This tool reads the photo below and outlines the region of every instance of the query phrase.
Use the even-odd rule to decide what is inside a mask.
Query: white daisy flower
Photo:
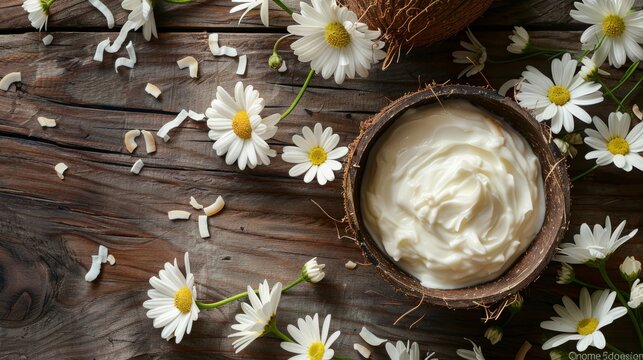
[[[556,283],[563,285],[565,284],[569,284],[573,282],[575,278],[575,272],[572,266],[564,262],[563,262],[560,269],[558,270]]]
[[[318,184],[323,185],[335,179],[334,171],[339,171],[343,165],[336,159],[340,159],[348,153],[348,147],[336,147],[340,140],[339,135],[335,134],[330,126],[325,129],[318,122],[314,127],[314,131],[306,126],[302,128],[303,137],[299,135],[292,136],[293,143],[297,146],[285,146],[283,149],[282,159],[287,162],[297,164],[290,169],[289,174],[293,178],[305,173],[304,180],[307,184],[317,177]]]
[[[306,281],[313,283],[317,283],[321,281],[325,276],[323,269],[325,268],[325,264],[318,264],[316,256],[304,264],[301,271],[302,275]]]
[[[635,279],[632,285],[628,303],[627,304],[629,308],[635,309],[639,307],[643,301],[643,283],[640,283],[640,279]]]
[[[467,50],[454,51],[452,54],[454,63],[469,64],[458,76],[458,79],[465,75],[469,77],[480,72],[484,69],[487,56],[486,48],[481,44],[468,28],[465,33],[471,42],[460,41],[460,45]]]
[[[260,14],[261,20],[264,26],[269,27],[269,8],[270,0],[232,0],[233,3],[241,3],[233,7],[230,11],[230,13],[234,13],[245,9],[239,20],[239,24],[248,12],[257,7],[257,6],[261,6],[260,10]]]
[[[522,73],[523,81],[516,98],[521,106],[531,111],[539,122],[551,119],[551,132],[558,134],[564,126],[566,132],[572,132],[574,128],[574,116],[587,124],[591,122],[591,117],[581,106],[596,104],[604,100],[599,90],[602,85],[591,82],[586,82],[580,75],[576,73],[577,61],[572,59],[569,53],[563,55],[562,59],[554,59],[551,64],[553,81],[537,69],[531,66],[527,66],[527,70]]]
[[[149,310],[146,314],[148,318],[154,319],[153,324],[155,328],[163,328],[161,335],[166,341],[174,337],[177,344],[183,339],[184,335],[191,333],[192,323],[198,319],[199,309],[196,304],[197,293],[194,284],[194,277],[190,270],[189,257],[187,251],[184,256],[185,276],[180,270],[175,259],[173,265],[166,261],[163,269],[159,271],[159,277],[153,276],[149,281],[153,288],[148,291],[149,300],[144,301],[143,306]]]
[[[597,61],[596,54],[593,54],[591,58],[586,56],[581,59],[582,65],[579,73],[582,78],[587,81],[591,81],[599,75],[603,75],[606,76],[610,74],[605,71],[600,69],[602,62]]]
[[[643,41],[643,11],[631,11],[636,0],[585,0],[573,3],[576,9],[570,12],[571,17],[578,21],[592,25],[582,33],[581,38],[584,49],[593,49],[604,38],[603,42],[596,52],[599,58],[603,59],[608,58],[610,65],[618,68],[624,64],[628,58],[633,62],[643,59],[643,50],[640,45]]]
[[[523,54],[529,45],[530,41],[530,37],[528,33],[524,28],[519,26],[515,26],[512,35],[508,36],[512,43],[507,47],[507,51],[514,54]]]
[[[237,82],[235,88],[233,97],[219,85],[217,89],[216,99],[212,100],[211,107],[204,112],[208,118],[207,125],[210,129],[209,134],[210,139],[214,140],[213,148],[218,156],[226,155],[225,160],[228,165],[237,162],[239,169],[244,170],[246,165],[251,169],[259,165],[270,165],[270,157],[276,156],[276,152],[270,148],[266,141],[274,136],[277,130],[276,125],[280,118],[280,114],[274,114],[262,119],[260,114],[264,107],[264,99],[259,97],[259,93],[250,86],[244,87],[243,82]]]
[[[641,262],[637,260],[632,256],[627,256],[624,260],[619,267],[619,272],[620,270],[621,275],[626,281],[630,282],[637,278],[641,271]]]
[[[244,313],[234,316],[237,323],[231,326],[236,332],[227,337],[240,337],[232,343],[236,353],[238,353],[258,338],[266,334],[275,318],[277,309],[281,296],[282,284],[278,282],[274,286],[271,291],[266,280],[258,287],[258,296],[249,285],[247,291],[250,304],[242,302],[241,307]]]
[[[153,34],[157,39],[158,37],[153,9],[154,4],[152,0],[123,0],[121,6],[126,10],[131,11],[128,17],[128,22],[132,22],[135,31],[139,29],[142,25],[144,38],[148,41],[150,41]]]
[[[297,322],[298,326],[288,325],[287,330],[295,342],[281,342],[281,348],[289,352],[297,354],[289,359],[291,360],[330,360],[334,355],[334,350],[330,348],[340,335],[340,331],[335,332],[329,336],[329,332],[331,315],[327,315],[324,320],[320,333],[318,313],[312,317],[308,316],[304,319],[300,318]]]
[[[420,360],[420,354],[419,345],[414,341],[411,345],[409,341],[405,344],[401,341],[397,341],[395,345],[393,343],[389,342],[386,343],[385,348],[388,355],[391,360]]]
[[[465,338],[468,341],[472,344],[473,348],[473,350],[462,349],[458,349],[456,352],[457,355],[462,358],[468,360],[485,360],[485,359],[482,353],[481,347],[476,345],[473,341],[470,340]]]
[[[621,238],[621,234],[626,224],[626,221],[621,222],[616,229],[612,232],[610,217],[607,215],[605,227],[603,227],[599,224],[594,225],[593,231],[585,222],[581,226],[579,234],[574,235],[574,243],[565,243],[561,244],[557,254],[552,258],[556,261],[572,264],[583,264],[594,261],[605,259],[624,243],[630,239],[637,233],[638,229],[635,229]]]
[[[311,62],[311,68],[325,79],[329,78],[334,75],[334,79],[337,84],[342,84],[346,77],[353,79],[356,73],[362,77],[367,77],[372,65],[385,57],[385,52],[381,50],[384,46],[384,42],[378,39],[380,35],[380,30],[369,30],[367,25],[358,21],[357,15],[345,7],[339,6],[335,0],[312,0],[312,6],[301,1],[301,14],[293,13],[293,19],[299,25],[290,25],[287,29],[289,33],[303,37],[290,45],[300,62]]]
[[[609,115],[608,122],[608,126],[599,118],[595,116],[593,119],[596,129],[585,129],[586,136],[583,141],[595,150],[588,152],[585,157],[587,159],[596,159],[596,163],[602,167],[611,163],[624,170],[629,172],[634,167],[643,171],[643,157],[639,154],[643,149],[643,123],[640,123],[630,130],[630,115],[626,113],[614,112]]]
[[[32,26],[40,31],[44,27],[46,31],[49,13],[49,9],[51,5],[56,1],[54,0],[25,0],[22,6],[24,10],[28,12],[28,18]]]
[[[541,322],[541,328],[564,333],[552,337],[543,344],[542,349],[547,350],[561,345],[568,341],[578,340],[576,347],[579,352],[584,352],[590,345],[602,350],[606,345],[606,341],[600,329],[610,324],[627,313],[626,308],[621,306],[611,309],[617,293],[606,290],[595,291],[591,296],[585,287],[580,291],[580,308],[569,297],[564,296],[562,300],[564,307],[558,304],[554,305],[554,310],[560,317],[553,317],[548,321]]]

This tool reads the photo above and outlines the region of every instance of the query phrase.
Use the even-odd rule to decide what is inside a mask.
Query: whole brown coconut
[[[394,58],[398,60],[402,52],[408,53],[412,48],[419,46],[425,46],[450,37],[461,31],[485,12],[494,0],[340,0],[371,28],[379,28],[383,34],[383,39],[387,45],[387,55],[381,68],[386,69]]]

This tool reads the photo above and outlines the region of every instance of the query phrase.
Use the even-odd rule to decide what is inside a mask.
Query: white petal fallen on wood
[[[101,41],[97,46],[95,54],[93,60],[101,62],[103,61],[103,56],[106,49],[110,44],[110,40],[108,37],[108,39]]]
[[[146,130],[142,130],[141,132],[143,135],[145,143],[146,149],[147,154],[154,153],[156,150],[156,146],[154,137],[152,133]]]
[[[195,58],[191,56],[187,56],[187,57],[181,59],[177,61],[177,64],[180,69],[183,69],[187,67],[189,68],[189,71],[190,77],[195,78],[198,76],[198,62]]]
[[[210,235],[208,227],[208,216],[204,215],[199,215],[198,218],[198,225],[199,231],[201,238],[206,238],[210,237]]]
[[[225,204],[224,199],[220,196],[219,195],[215,202],[211,205],[203,209],[206,216],[211,216],[215,215],[222,210]]]
[[[389,340],[383,339],[378,337],[371,332],[365,327],[362,327],[361,332],[360,330],[359,336],[368,344],[372,346],[379,346],[385,342]]]
[[[181,110],[179,114],[178,114],[176,118],[168,122],[161,127],[157,133],[157,136],[162,138],[166,143],[170,138],[168,135],[169,131],[181,125],[188,116],[188,112],[185,110]]]
[[[241,55],[239,58],[238,68],[237,69],[236,74],[239,75],[245,75],[247,64],[247,55]]]
[[[516,354],[515,359],[516,360],[524,360],[526,356],[526,355],[529,351],[531,349],[532,345],[530,342],[526,341],[525,340],[523,344]]]
[[[287,69],[286,61],[282,61],[282,63],[279,69],[278,68],[278,72],[282,73],[288,70]]]
[[[98,255],[96,255],[100,258],[101,262],[102,263],[103,263],[107,262],[108,250],[108,248],[103,245],[100,245],[98,251]]]
[[[68,168],[68,166],[62,162],[55,165],[55,170],[58,177],[62,180],[66,177],[64,177],[64,173]]]
[[[182,210],[170,210],[172,211],[168,211],[168,218],[171,220],[187,220],[189,219],[191,215],[189,212]]]
[[[162,92],[161,91],[156,85],[149,83],[148,82],[145,88],[145,92],[154,97],[157,98],[161,95]]]
[[[118,74],[118,68],[122,66],[124,66],[129,68],[133,68],[137,61],[137,60],[134,48],[133,43],[130,41],[126,47],[127,53],[128,51],[129,58],[121,57],[116,59],[115,64],[115,70]]]
[[[190,198],[190,202],[189,202],[192,207],[197,210],[203,209],[204,207],[202,204],[198,203],[198,202],[192,195]]]
[[[124,139],[124,143],[129,153],[132,153],[137,147],[136,138],[141,134],[140,130],[130,130],[125,134]]]
[[[358,265],[354,262],[349,260],[349,261],[345,263],[345,268],[349,270],[354,270],[357,266]]]
[[[632,108],[632,110],[634,114],[639,120],[643,120],[643,113],[639,108],[638,104],[634,104]]]
[[[188,115],[192,120],[199,121],[203,121],[205,118],[205,114],[201,113],[197,113],[191,110],[188,111]]]
[[[130,171],[135,174],[138,175],[144,166],[144,164],[142,160],[140,159],[138,159],[132,167]]]
[[[51,44],[53,40],[53,35],[49,34],[44,37],[43,37],[42,41],[45,46],[47,46]]]
[[[136,25],[134,22],[127,20],[121,29],[118,36],[111,45],[104,49],[109,53],[115,53],[120,50],[121,47],[127,36],[130,31],[135,29]]]
[[[114,26],[114,18],[112,13],[107,6],[103,4],[100,0],[89,0],[90,4],[92,5],[102,13],[106,19],[108,26],[109,29],[112,29]]]
[[[219,54],[220,50],[218,43],[218,33],[211,33],[213,34],[209,34],[208,41],[209,48],[212,54],[216,56],[220,55]]]
[[[11,72],[4,76],[0,81],[0,90],[7,91],[12,84],[17,82],[21,82],[21,73],[19,72]]]
[[[362,345],[357,343],[356,342],[353,346],[354,350],[355,350],[363,357],[367,359],[370,358],[371,352],[371,351]]]
[[[92,264],[85,276],[85,280],[89,282],[93,281],[97,278],[100,273],[101,267],[101,262],[102,264],[100,257],[97,255],[92,255]]]
[[[47,127],[51,128],[56,127],[56,120],[54,119],[43,117],[38,117],[37,120],[41,127]]]
[[[109,256],[108,254],[107,261],[108,263],[113,266],[114,265],[116,261],[114,256],[110,254]]]

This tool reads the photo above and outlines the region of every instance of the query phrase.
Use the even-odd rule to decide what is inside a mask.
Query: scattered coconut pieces
[[[246,70],[247,66],[247,55],[241,55],[240,57],[239,55],[239,60],[238,67],[236,73],[238,75],[245,75]]]
[[[355,350],[363,357],[367,359],[370,358],[371,352],[369,349],[362,345],[358,343],[354,343],[353,346],[354,350]]]
[[[118,36],[111,45],[104,49],[109,53],[115,53],[119,51],[129,32],[136,28],[135,22],[130,21],[126,21],[120,31]]]
[[[51,128],[56,127],[56,120],[54,119],[43,117],[38,117],[37,120],[41,127],[46,127]]]
[[[529,351],[531,349],[532,345],[530,342],[526,341],[525,340],[523,344],[520,348],[516,354],[515,359],[516,360],[524,360],[526,356],[526,355]]]
[[[211,52],[214,56],[218,56],[220,51],[220,49],[218,43],[218,33],[211,33],[213,34],[209,34],[208,41],[209,48]]]
[[[181,125],[188,116],[188,112],[185,110],[181,110],[177,117],[163,125],[157,132],[157,136],[161,138],[166,142],[170,139],[168,132],[173,129]]]
[[[142,160],[140,159],[139,158],[131,168],[131,173],[138,175],[144,166],[144,164]]]
[[[91,255],[92,260],[92,264],[90,268],[85,276],[85,281],[91,282],[95,280],[100,273],[101,268],[101,264],[109,261],[109,257],[113,258],[112,254],[108,256],[108,248],[100,244],[98,252],[98,255]]]
[[[100,62],[103,62],[103,56],[106,49],[110,44],[110,40],[108,37],[108,39],[101,41],[97,46],[95,54],[93,60]]]
[[[189,116],[192,120],[199,121],[203,121],[205,118],[205,114],[201,113],[198,113],[191,110],[189,110],[188,113],[188,118]]]
[[[109,8],[99,0],[89,0],[90,4],[92,5],[102,13],[106,19],[108,26],[109,30],[113,28],[115,23],[113,15]]]
[[[49,46],[52,43],[53,39],[53,35],[49,34],[42,38],[42,41],[45,46]]]
[[[235,48],[226,46],[222,46],[220,49],[220,52],[219,56],[222,56],[235,57],[238,55],[237,51]]]
[[[187,56],[177,61],[177,64],[180,69],[183,69],[187,67],[189,68],[189,73],[191,78],[197,78],[198,74],[198,62],[195,58],[191,56]]]
[[[171,220],[187,220],[189,219],[191,215],[188,211],[180,210],[170,210],[172,211],[168,211],[168,218]]]
[[[116,261],[114,256],[110,254],[110,255],[107,256],[107,262],[111,265],[113,266],[114,265]]]
[[[61,162],[62,163],[58,163],[54,168],[58,176],[62,181],[65,177],[64,178],[64,173],[68,168],[69,167],[65,164]]]
[[[199,231],[201,238],[208,238],[211,236],[210,235],[208,227],[208,216],[206,215],[199,215],[198,218],[198,225]]]
[[[634,104],[632,108],[632,111],[635,116],[640,120],[643,120],[643,113],[639,108],[638,104]]]
[[[7,91],[8,91],[9,87],[14,83],[21,82],[21,73],[19,72],[12,72],[7,74],[1,79],[0,80],[0,90]]]
[[[349,270],[354,270],[357,266],[358,264],[350,260],[345,263],[345,268]]]
[[[125,134],[124,139],[124,143],[129,153],[132,153],[137,147],[136,138],[141,134],[141,130],[130,130]]]
[[[199,203],[198,202],[192,195],[190,198],[190,204],[194,209],[199,210],[203,209],[205,207],[201,204]]]
[[[128,67],[129,69],[133,68],[137,61],[137,60],[134,48],[132,41],[130,41],[126,47],[127,53],[128,51],[129,58],[121,57],[116,59],[115,64],[115,70],[118,74],[118,68],[122,66]]]
[[[154,137],[152,133],[146,130],[141,130],[145,143],[146,149],[147,154],[154,153],[156,150],[156,145]]]
[[[287,71],[286,61],[282,61],[282,63],[279,69],[278,68],[278,72],[282,73]]]
[[[108,253],[108,248],[102,245],[99,245],[98,255],[99,259],[100,257],[101,263],[105,263],[107,261]]]
[[[156,85],[149,83],[148,82],[145,88],[145,92],[157,99],[161,94],[162,93],[160,89]]]
[[[206,216],[211,216],[215,215],[221,211],[225,205],[225,203],[222,197],[220,196],[219,195],[215,202],[211,205],[203,209]]]
[[[375,335],[365,327],[362,327],[361,332],[360,330],[359,336],[368,344],[372,346],[379,346],[384,343],[388,341],[387,339],[383,339],[378,337]]]

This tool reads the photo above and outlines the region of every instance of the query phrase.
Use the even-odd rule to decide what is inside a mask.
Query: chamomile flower
[[[305,280],[311,283],[317,283],[321,281],[325,276],[325,272],[322,270],[325,268],[325,264],[319,264],[316,257],[303,264],[305,265],[302,268],[301,273]]]
[[[234,13],[243,10],[245,10],[240,17],[239,22],[240,23],[247,13],[258,6],[261,6],[260,10],[260,14],[261,20],[264,26],[269,27],[269,8],[270,0],[232,0],[233,3],[241,3],[233,7],[230,11],[230,13]]]
[[[633,11],[634,0],[585,0],[573,3],[576,9],[570,12],[571,17],[578,21],[592,25],[581,34],[581,41],[585,49],[592,49],[603,40],[596,52],[599,58],[603,59],[608,58],[610,65],[618,68],[624,64],[628,58],[633,62],[643,59],[643,50],[639,44],[643,41],[643,11]]]
[[[297,146],[285,146],[283,149],[282,159],[287,162],[297,164],[290,169],[289,176],[296,177],[305,173],[304,180],[307,184],[316,177],[319,184],[323,185],[335,179],[334,171],[339,171],[343,165],[337,160],[346,155],[348,151],[348,147],[336,147],[340,140],[339,135],[333,133],[332,128],[328,127],[325,130],[320,123],[316,123],[313,130],[306,126],[302,128],[303,137],[299,135],[292,136],[293,143]]]
[[[390,360],[420,360],[420,351],[419,346],[416,341],[411,344],[408,340],[405,345],[403,341],[399,341],[394,345],[393,343],[389,342],[386,343],[385,348]]]
[[[554,59],[551,64],[553,81],[537,69],[531,66],[527,66],[527,70],[522,73],[523,80],[516,98],[521,106],[531,111],[539,122],[551,120],[551,129],[553,133],[559,133],[563,127],[570,133],[574,130],[574,116],[587,124],[591,122],[591,117],[581,106],[596,104],[603,101],[600,84],[585,81],[580,75],[576,73],[577,61],[572,59],[569,53],[563,55],[562,59]]]
[[[385,43],[378,39],[380,35],[380,30],[369,30],[367,25],[358,21],[356,14],[345,7],[338,5],[335,0],[312,0],[312,6],[301,1],[301,14],[293,13],[293,19],[299,25],[291,25],[287,28],[289,33],[303,37],[290,44],[300,62],[311,62],[311,67],[317,74],[321,74],[325,80],[333,76],[336,84],[342,84],[346,77],[350,79],[354,78],[356,74],[362,77],[367,77],[372,65],[385,57],[383,49]]]
[[[528,47],[530,42],[530,37],[528,33],[524,28],[519,26],[515,26],[512,35],[508,36],[512,43],[507,47],[507,51],[514,54],[523,54]]]
[[[46,31],[49,13],[49,9],[51,5],[56,1],[54,0],[25,0],[22,6],[24,10],[28,12],[28,18],[32,26],[40,31],[44,27]]]
[[[467,50],[454,51],[452,54],[454,63],[467,64],[469,65],[459,73],[458,79],[465,75],[469,77],[480,72],[484,69],[487,58],[487,53],[486,49],[473,34],[470,29],[466,29],[466,34],[471,42],[460,41],[460,45]]]
[[[627,313],[626,307],[612,307],[617,293],[606,290],[595,291],[591,296],[585,287],[580,291],[580,307],[575,304],[568,296],[562,298],[564,307],[558,304],[554,305],[554,310],[559,316],[553,317],[548,321],[541,322],[540,326],[544,329],[563,333],[552,337],[543,344],[542,349],[547,350],[561,345],[568,341],[578,341],[576,347],[579,352],[584,352],[590,345],[602,350],[606,345],[606,340],[600,329],[610,324]]]
[[[561,268],[558,270],[556,283],[563,285],[572,283],[575,279],[575,272],[572,266],[564,262],[562,263],[561,264]]]
[[[631,282],[638,278],[641,271],[641,262],[637,260],[632,256],[627,256],[624,260],[619,267],[620,274],[626,281]]]
[[[634,236],[639,229],[634,229],[627,235],[621,237],[621,234],[626,224],[626,221],[621,222],[613,232],[609,216],[607,216],[605,227],[598,224],[594,225],[593,231],[586,223],[581,224],[580,233],[573,236],[574,243],[562,243],[558,252],[553,259],[560,262],[571,264],[583,264],[607,258],[619,247]]]
[[[153,9],[154,4],[152,0],[123,0],[121,6],[126,10],[130,11],[128,18],[128,22],[132,23],[134,31],[138,30],[142,25],[144,38],[148,41],[150,41],[153,34],[157,39],[158,37]],[[125,25],[124,28],[128,28]]]
[[[340,331],[335,332],[329,336],[331,314],[325,317],[320,333],[319,318],[317,313],[312,318],[307,315],[304,319],[300,318],[297,322],[297,327],[293,325],[288,325],[287,330],[295,342],[283,342],[280,344],[282,349],[297,355],[290,358],[290,360],[330,360],[334,355],[334,350],[330,348],[340,335]]]
[[[155,328],[163,328],[161,335],[165,340],[170,340],[173,336],[177,345],[185,335],[191,333],[192,323],[198,319],[199,309],[196,304],[197,293],[194,284],[194,277],[190,270],[189,256],[186,252],[184,257],[185,277],[180,270],[175,259],[173,265],[168,262],[164,264],[164,269],[159,271],[159,277],[153,276],[149,281],[153,288],[148,291],[149,300],[144,301],[143,306],[149,310],[146,317],[154,319],[153,324]]]
[[[585,129],[587,135],[584,139],[585,143],[596,150],[588,152],[585,157],[587,159],[596,159],[596,163],[602,167],[611,163],[624,170],[629,172],[634,167],[643,171],[643,157],[639,154],[643,149],[643,123],[640,123],[630,130],[630,115],[626,113],[614,112],[609,115],[608,120],[608,126],[599,118],[595,116],[593,118],[596,129]]]
[[[640,283],[640,279],[636,279],[633,283],[631,289],[628,303],[627,304],[629,308],[635,309],[641,306],[641,303],[643,303],[643,283]]]
[[[473,341],[470,340],[465,338],[468,341],[472,344],[473,348],[473,350],[462,349],[458,349],[456,352],[457,355],[462,358],[468,360],[485,360],[484,356],[483,356],[481,347],[476,345]]]
[[[255,340],[268,332],[272,322],[275,321],[276,312],[281,296],[282,284],[277,282],[271,291],[266,279],[259,287],[257,295],[249,285],[247,291],[250,304],[242,302],[241,306],[243,313],[235,316],[237,323],[231,326],[236,332],[227,337],[240,337],[232,343],[236,354],[249,345]]]
[[[602,61],[597,61],[596,54],[593,54],[591,58],[586,56],[581,59],[582,66],[579,73],[582,78],[587,81],[591,81],[599,75],[603,75],[605,76],[610,74],[605,71],[600,69],[601,64],[602,66]]]
[[[237,162],[239,169],[244,170],[247,165],[251,169],[258,165],[270,165],[270,157],[276,156],[276,152],[270,148],[266,141],[275,135],[277,128],[276,124],[279,120],[279,114],[274,114],[262,119],[260,114],[264,107],[264,99],[259,97],[259,93],[250,86],[244,87],[242,82],[237,82],[235,88],[233,97],[224,89],[220,85],[217,89],[216,99],[212,101],[211,106],[205,113],[208,118],[207,125],[210,129],[209,134],[210,139],[214,140],[213,148],[218,156],[226,155],[225,160],[228,165]]]

